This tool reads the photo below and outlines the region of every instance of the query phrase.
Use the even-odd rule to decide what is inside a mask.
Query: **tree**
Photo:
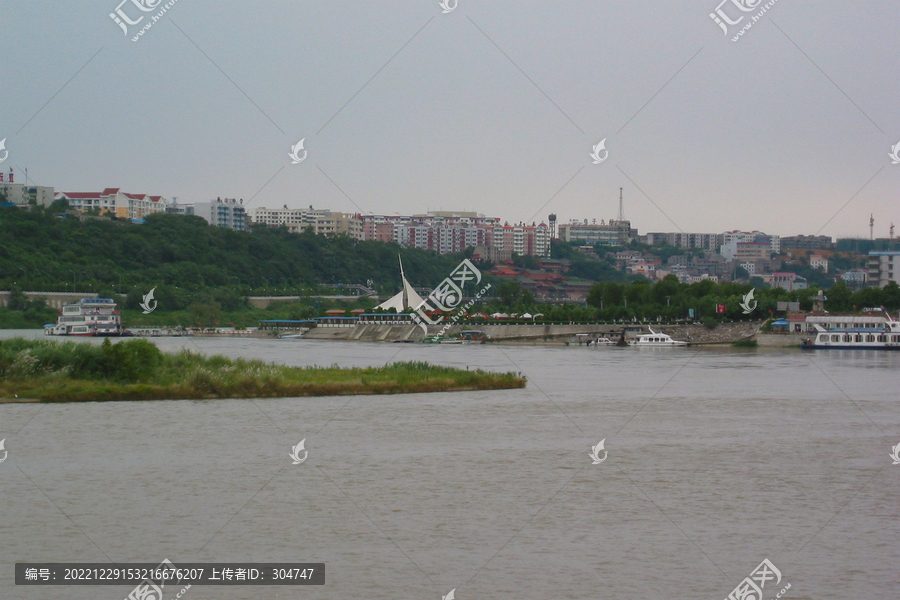
[[[900,288],[896,281],[890,281],[885,287],[881,289],[881,304],[888,310],[896,310],[900,309]]]
[[[69,203],[67,199],[63,198],[54,201],[47,207],[47,211],[54,214],[66,212],[69,208]]]
[[[500,302],[505,308],[510,309],[516,306],[522,294],[522,288],[520,283],[516,281],[505,281],[497,286],[497,295]]]
[[[844,281],[840,281],[829,289],[827,293],[828,301],[828,307],[832,312],[849,310],[851,306],[851,299],[853,292]]]
[[[220,306],[217,302],[213,301],[205,304],[192,304],[188,309],[193,323],[198,323],[202,326],[211,326],[217,324],[220,318]]]

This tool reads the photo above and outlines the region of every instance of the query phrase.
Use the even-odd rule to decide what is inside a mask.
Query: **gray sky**
[[[0,0],[5,70],[0,96],[0,135],[10,155],[0,168],[28,168],[32,181],[67,191],[91,191],[110,186],[192,202],[222,196],[242,198],[253,206],[310,205],[348,212],[409,213],[430,209],[475,210],[510,221],[573,218],[608,219],[617,213],[619,187],[624,187],[626,216],[640,232],[758,230],[779,234],[868,235],[868,214],[876,216],[875,236],[886,237],[891,220],[900,227],[900,168],[887,156],[900,140],[900,54],[897,43],[900,2],[884,0],[866,2],[778,0],[736,43],[730,39],[762,6],[744,14],[729,0],[721,9],[732,18],[747,15],[726,37],[709,16],[720,0],[634,2],[629,0],[483,2],[463,0],[446,15],[437,0],[406,2],[271,1],[215,3],[179,0],[135,43],[130,40],[150,16],[124,34],[109,16],[120,0],[65,3]],[[303,137],[308,158],[293,166],[287,153]],[[588,154],[605,137],[609,158],[596,166]],[[121,8],[131,19],[159,12],[143,13],[129,0]]]

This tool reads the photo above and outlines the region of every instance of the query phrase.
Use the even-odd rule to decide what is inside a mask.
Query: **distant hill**
[[[415,286],[432,287],[449,274],[462,257],[458,255],[443,255],[374,241],[364,242],[344,237],[319,236],[312,233],[293,234],[282,228],[256,227],[247,233],[211,226],[199,217],[161,214],[147,217],[145,225],[102,218],[62,218],[38,207],[31,210],[7,207],[0,209],[0,287],[50,291],[111,289],[124,294],[136,287],[147,289],[156,285],[209,288],[280,289],[331,283],[364,284],[371,279],[384,294],[399,289],[398,251],[402,256],[406,276]]]

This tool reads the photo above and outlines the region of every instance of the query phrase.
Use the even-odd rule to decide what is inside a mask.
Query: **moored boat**
[[[44,325],[44,335],[65,336],[97,336],[106,337],[131,336],[122,326],[120,313],[116,308],[115,300],[106,298],[85,298],[76,303],[64,306],[58,317],[56,324]]]
[[[686,346],[690,343],[686,341],[675,340],[668,335],[660,332],[655,332],[650,327],[650,334],[640,334],[636,339],[628,340],[628,345],[642,347],[663,347]]]
[[[816,335],[807,338],[800,347],[804,349],[857,349],[880,350],[900,350],[900,323],[885,312],[883,316],[807,316],[807,331]]]

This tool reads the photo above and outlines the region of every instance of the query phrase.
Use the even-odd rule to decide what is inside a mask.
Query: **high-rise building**
[[[246,230],[246,215],[242,200],[217,198],[211,201],[194,203],[194,214],[202,218],[212,225],[230,228],[238,231],[242,231]]]
[[[896,282],[900,281],[900,251],[870,251],[868,257],[868,281],[870,285],[875,285],[880,288],[885,287],[891,281]]]

